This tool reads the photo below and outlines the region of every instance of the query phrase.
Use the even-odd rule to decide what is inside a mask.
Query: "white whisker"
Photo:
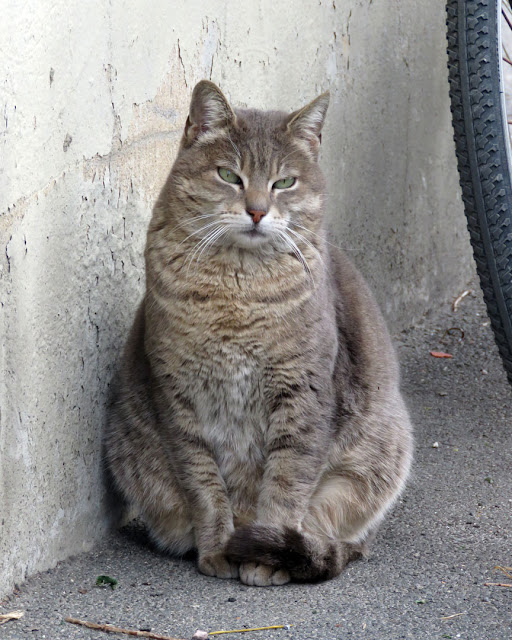
[[[199,262],[204,251],[211,248],[219,239],[229,231],[229,227],[225,227],[221,229],[220,229],[218,233],[213,237],[211,237],[208,243],[205,243],[202,249],[197,257],[197,262]]]
[[[301,234],[297,232],[290,228],[286,230],[291,233],[295,236],[301,240],[314,251],[317,255],[322,264],[324,264],[324,262],[323,257],[318,249],[308,240]]]
[[[289,220],[289,224],[291,224],[302,229],[315,236],[323,240],[327,244],[338,249],[342,249],[346,252],[359,252],[363,249],[359,249],[342,247],[326,240],[325,236],[312,231],[306,227],[292,220]]]
[[[301,264],[311,280],[314,284],[314,279],[310,268],[304,256],[293,240],[282,230],[278,230],[279,234],[292,250],[295,255]]]
[[[191,265],[197,253],[213,242],[219,237],[223,234],[226,229],[222,222],[218,220],[216,228],[212,230],[203,238],[198,242],[187,261],[187,275]]]
[[[178,244],[176,248],[180,247],[180,246],[190,238],[200,233],[213,226],[215,226],[221,224],[221,220],[216,220],[212,222],[202,226],[201,228],[195,231],[190,234],[182,241]]]
[[[200,228],[190,234],[176,246],[176,250],[185,242],[192,237],[212,227],[223,225],[224,221],[218,219],[213,222],[204,225]],[[184,267],[188,262],[189,266],[195,254],[201,247],[206,240],[207,242],[216,229],[214,229],[207,233],[205,237],[200,239],[192,251],[192,255],[187,258]],[[213,217],[218,218],[219,214],[215,213],[216,214],[204,214],[193,219],[198,220]],[[156,286],[158,282],[162,277],[164,270],[158,276],[153,286],[147,292],[147,294],[151,293]],[[173,256],[171,256],[165,266],[167,267],[173,260]],[[182,226],[186,224],[191,221],[189,220],[178,226]]]
[[[187,258],[186,262],[184,266],[187,266],[187,273],[194,258],[197,252],[200,250],[204,243],[207,243],[212,235],[216,233],[220,228],[218,222],[214,229],[210,230],[203,238],[199,239]]]
[[[183,227],[193,222],[213,217],[219,217],[219,213],[212,213],[208,214],[204,214],[197,216],[192,217],[172,227],[172,231],[174,231]]]

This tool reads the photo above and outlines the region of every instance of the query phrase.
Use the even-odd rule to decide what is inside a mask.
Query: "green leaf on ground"
[[[108,576],[104,575],[101,575],[97,577],[96,581],[96,585],[99,586],[110,586],[113,590],[117,586],[118,582],[117,580]]]

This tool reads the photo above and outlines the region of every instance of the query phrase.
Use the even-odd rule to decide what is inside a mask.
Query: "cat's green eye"
[[[296,179],[292,177],[288,177],[288,178],[281,179],[275,182],[272,186],[273,189],[286,189],[291,187],[295,184],[296,180]]]
[[[219,167],[218,172],[221,178],[225,181],[231,184],[242,184],[241,178],[236,174],[230,170],[224,167]]]

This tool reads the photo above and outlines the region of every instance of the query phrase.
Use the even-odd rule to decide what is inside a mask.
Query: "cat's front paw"
[[[200,572],[206,575],[225,579],[239,578],[239,569],[238,564],[231,562],[221,553],[213,553],[200,556],[198,563],[198,568]]]
[[[240,579],[242,583],[251,586],[273,586],[284,585],[290,581],[290,573],[285,569],[278,569],[266,565],[253,562],[249,562],[240,564]]]

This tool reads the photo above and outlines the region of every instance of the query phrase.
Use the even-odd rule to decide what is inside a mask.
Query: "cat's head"
[[[206,247],[213,243],[255,250],[270,245],[286,249],[300,243],[307,230],[315,233],[320,226],[323,206],[324,181],[317,160],[322,130],[330,95],[325,92],[303,108],[291,114],[282,112],[233,109],[218,87],[209,81],[200,81],[194,89],[188,117],[177,160],[173,168],[173,188],[182,208],[180,215],[186,218],[179,223]]]

